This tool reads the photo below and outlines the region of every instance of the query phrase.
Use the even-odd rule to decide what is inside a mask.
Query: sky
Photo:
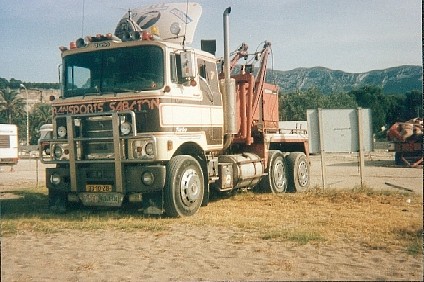
[[[224,9],[231,6],[230,23],[230,50],[234,50],[243,42],[248,43],[250,51],[254,51],[266,40],[272,43],[272,59],[267,66],[276,70],[290,70],[295,68],[320,66],[352,73],[358,73],[402,65],[422,65],[422,4],[420,0],[197,0],[202,7],[202,14],[191,46],[199,48],[201,39],[217,39],[217,56],[223,56],[223,32],[222,21]],[[107,0],[0,0],[0,34],[2,35],[0,51],[0,77],[8,79],[14,78],[27,82],[58,82],[58,66],[61,62],[59,46],[68,46],[70,41],[90,35],[113,33],[118,22],[129,9],[156,3],[185,1]]]

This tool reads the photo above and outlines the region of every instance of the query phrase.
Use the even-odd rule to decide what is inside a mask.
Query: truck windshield
[[[163,52],[160,47],[148,45],[129,48],[120,48],[81,53],[70,55],[64,58],[64,97],[69,97],[91,95],[100,95],[110,93],[115,93],[134,92],[159,89],[163,87],[164,83],[164,65]]]

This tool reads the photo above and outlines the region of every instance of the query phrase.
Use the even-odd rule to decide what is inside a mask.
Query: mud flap
[[[143,214],[148,215],[161,215],[164,213],[163,200],[163,193],[161,192],[157,192],[155,193],[151,193],[143,194],[142,199],[142,204]]]

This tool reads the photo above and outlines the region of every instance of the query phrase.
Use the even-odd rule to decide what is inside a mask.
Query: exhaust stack
[[[231,7],[228,7],[223,14],[224,40],[224,79],[223,84],[221,80],[221,91],[223,94],[224,121],[224,133],[226,136],[226,143],[228,143],[230,138],[226,135],[233,135],[238,133],[236,122],[236,105],[235,80],[231,79],[230,72],[230,62],[229,39],[229,15],[231,12]]]

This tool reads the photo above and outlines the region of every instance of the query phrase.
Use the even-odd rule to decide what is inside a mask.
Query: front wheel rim
[[[187,169],[184,173],[181,178],[180,185],[180,194],[182,202],[185,206],[190,206],[198,200],[201,192],[201,181],[200,177],[195,169]]]

